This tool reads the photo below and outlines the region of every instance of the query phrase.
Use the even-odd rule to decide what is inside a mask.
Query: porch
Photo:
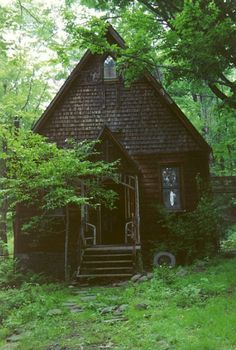
[[[106,184],[107,188],[112,189],[118,194],[114,209],[110,209],[100,204],[96,210],[92,210],[85,206],[81,207],[81,224],[79,242],[79,264],[77,272],[78,279],[85,278],[111,278],[115,277],[124,278],[129,278],[136,272],[141,249],[140,238],[139,190],[137,175],[129,175],[121,175],[118,183],[110,182]],[[85,194],[85,188],[82,188]]]

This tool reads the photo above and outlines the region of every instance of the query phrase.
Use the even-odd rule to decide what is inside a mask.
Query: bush
[[[221,243],[221,248],[224,250],[235,250],[236,248],[236,224],[232,226],[227,231],[226,235],[226,239],[224,239]]]
[[[23,278],[23,276],[21,272],[17,269],[17,261],[13,259],[9,258],[4,258],[0,260],[0,288],[18,286],[21,282]]]
[[[22,271],[18,265],[18,261],[15,259],[7,258],[3,258],[5,259],[0,259],[0,289],[3,288],[16,287],[20,286],[23,282],[36,283],[42,283],[46,281],[46,277],[44,275],[40,274],[36,274],[30,271],[26,272],[28,273]]]
[[[191,263],[197,259],[201,259],[207,256],[213,256],[219,249],[219,245],[220,239],[224,231],[223,219],[217,204],[210,198],[204,195],[200,200],[196,209],[191,212],[183,213],[170,213],[163,209],[159,209],[159,224],[161,224],[162,230],[157,243],[159,252],[161,250],[165,250],[169,251],[177,257],[178,263]]]

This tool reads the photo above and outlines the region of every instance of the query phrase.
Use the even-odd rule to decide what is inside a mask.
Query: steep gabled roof
[[[211,148],[201,135],[188,119],[185,115],[177,105],[167,93],[161,84],[147,71],[144,75],[145,77],[153,87],[161,98],[169,108],[179,120],[184,127],[192,136],[199,146],[208,152],[211,152]],[[72,84],[78,76],[78,72],[79,74],[87,62],[93,55],[90,50],[87,50],[83,57],[73,70],[58,92],[42,115],[39,119],[35,124],[33,128],[34,132],[39,132],[41,128],[44,124],[57,105],[65,95],[70,88]],[[112,26],[109,26],[107,32],[107,38],[110,43],[115,43],[122,48],[125,48],[125,42]]]

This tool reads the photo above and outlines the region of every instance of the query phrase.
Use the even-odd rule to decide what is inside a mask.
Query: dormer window
[[[109,56],[105,59],[104,64],[104,80],[113,80],[117,78],[116,65],[116,63],[114,59],[110,56]]]

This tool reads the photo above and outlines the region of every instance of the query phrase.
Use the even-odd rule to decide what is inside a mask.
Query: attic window
[[[109,56],[105,59],[104,64],[104,80],[112,80],[117,78],[116,65],[116,63],[114,59],[110,56]]]
[[[163,203],[165,207],[169,210],[180,210],[181,208],[181,198],[180,171],[180,167],[176,166],[165,166],[161,168],[162,188],[162,193]]]

